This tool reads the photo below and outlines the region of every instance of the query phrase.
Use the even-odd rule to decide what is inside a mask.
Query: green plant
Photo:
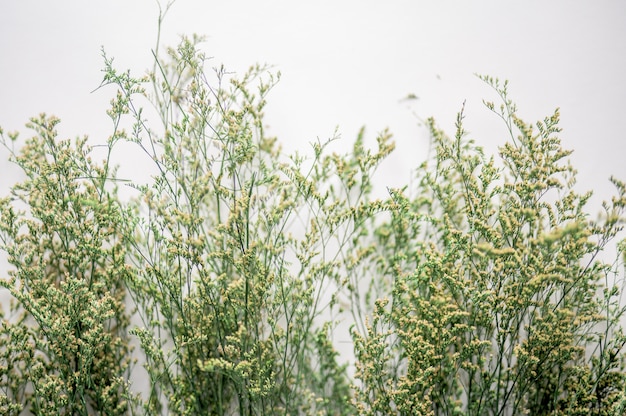
[[[450,139],[429,120],[436,155],[418,170],[418,185],[413,199],[403,190],[391,191],[396,204],[391,221],[379,228],[379,274],[393,276],[389,301],[379,301],[373,320],[366,333],[355,333],[359,387],[354,401],[362,414],[419,414],[608,414],[623,388],[622,353],[626,340],[619,324],[625,309],[620,303],[623,277],[619,278],[619,264],[604,264],[597,256],[622,228],[626,203],[626,185],[612,178],[619,194],[610,204],[604,204],[605,216],[600,222],[591,220],[584,207],[591,193],[580,195],[573,190],[575,174],[557,137],[559,111],[534,126],[522,122],[507,94],[507,85],[488,77],[481,78],[499,94],[503,104],[498,109],[491,101],[485,104],[503,120],[511,139],[500,148],[500,159],[489,158],[465,135],[462,110],[458,117],[455,137]]]
[[[9,316],[3,319],[0,328],[0,391],[0,408],[3,414],[20,414],[24,409],[39,414],[125,414],[128,410],[126,381],[130,364],[127,332],[130,317],[126,311],[124,282],[126,250],[116,225],[122,218],[115,196],[115,189],[108,189],[113,174],[107,161],[102,165],[93,164],[87,156],[86,139],[58,141],[55,129],[58,119],[42,115],[27,125],[36,132],[22,147],[19,154],[11,150],[12,161],[21,167],[27,177],[25,181],[14,186],[9,197],[0,200],[0,246],[8,255],[9,262],[14,268],[0,284],[9,290],[12,297]],[[18,139],[16,134],[5,135],[0,131],[3,145],[10,150]]]
[[[558,112],[533,126],[521,121],[504,85],[486,76],[482,79],[498,93],[503,105],[485,104],[503,120],[511,140],[500,148],[499,158],[485,156],[463,129],[463,111],[458,115],[456,136],[450,139],[429,120],[435,155],[418,168],[415,188],[391,189],[387,199],[372,198],[376,167],[395,149],[388,131],[379,134],[375,150],[367,148],[363,129],[349,154],[332,153],[333,140],[313,143],[310,156],[283,154],[276,139],[267,135],[263,123],[264,100],[279,78],[257,65],[239,78],[221,68],[211,71],[195,36],[160,54],[157,46],[152,71],[140,78],[118,71],[106,54],[103,86],[117,89],[108,112],[114,128],[105,145],[89,146],[85,138],[72,142],[56,138],[57,118],[42,116],[30,121],[36,135],[15,152],[16,134],[0,134],[4,145],[28,177],[0,201],[0,240],[13,268],[0,282],[11,294],[10,308],[0,327],[0,412],[8,414],[256,414],[433,414],[618,414],[626,405],[621,298],[624,257],[609,265],[600,261],[600,253],[621,232],[626,204],[626,185],[614,178],[618,196],[605,205],[602,219],[591,221],[586,204],[590,195],[573,191],[575,174],[558,139]],[[120,197],[113,157],[120,143],[130,145],[153,166],[147,182],[126,181],[133,193],[131,199]],[[337,351],[336,330],[351,323],[356,374],[348,378],[348,364]],[[131,370],[146,374],[149,390],[140,393],[128,382]],[[100,164],[90,160],[102,148],[107,154]],[[137,352],[128,347],[132,338],[138,340]],[[144,368],[131,366],[135,356]],[[617,245],[623,257],[624,241]]]
[[[156,57],[155,70],[141,80],[116,71],[107,58],[105,84],[115,84],[119,92],[110,112],[116,126],[124,124],[125,117],[132,117],[132,131],[117,131],[115,136],[133,142],[154,163],[156,174],[152,183],[135,186],[141,197],[136,202],[136,214],[128,218],[126,235],[133,248],[131,258],[137,274],[128,282],[131,294],[140,311],[145,326],[134,330],[146,355],[146,367],[152,385],[144,408],[148,413],[203,414],[253,414],[296,413],[351,414],[349,385],[328,336],[332,327],[320,320],[320,312],[336,308],[336,298],[324,299],[324,292],[343,285],[341,273],[343,250],[359,222],[367,221],[373,212],[385,209],[381,202],[368,202],[363,198],[369,186],[368,172],[393,148],[381,136],[379,152],[370,156],[359,143],[352,160],[324,153],[325,145],[315,144],[312,162],[297,156],[289,159],[281,155],[274,139],[266,137],[261,119],[266,95],[276,80],[262,68],[254,67],[239,80],[218,69],[210,82],[205,69],[205,57],[197,50],[197,39],[183,39],[177,49],[169,49],[167,62]],[[158,132],[149,127],[139,103],[151,101],[164,131]],[[145,93],[145,85],[152,86],[152,95]],[[332,184],[334,175],[342,182]],[[343,196],[355,192],[352,200]]]

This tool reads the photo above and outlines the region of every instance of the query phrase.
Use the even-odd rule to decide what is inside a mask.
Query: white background
[[[162,44],[175,46],[181,34],[197,33],[208,36],[203,48],[216,64],[240,73],[256,62],[270,64],[284,76],[270,95],[266,118],[270,134],[277,135],[287,150],[307,151],[309,142],[331,137],[337,125],[347,148],[362,125],[367,125],[369,139],[388,126],[394,134],[399,149],[381,172],[381,185],[399,185],[408,182],[410,172],[426,157],[427,134],[413,113],[422,118],[433,116],[452,135],[455,115],[466,99],[468,131],[478,142],[493,150],[506,139],[504,127],[482,104],[482,98],[495,99],[491,90],[473,75],[478,73],[511,80],[511,94],[526,122],[549,116],[556,107],[561,107],[564,147],[574,149],[573,164],[579,169],[581,189],[593,189],[598,196],[590,210],[597,213],[599,199],[609,197],[612,190],[607,178],[613,174],[626,181],[624,124],[626,120],[626,1],[366,1],[362,0],[272,1],[215,1],[179,0],[171,9],[163,26]],[[115,60],[118,69],[129,68],[141,76],[150,65],[157,32],[158,3],[146,0],[70,1],[0,1],[0,124],[6,131],[21,130],[28,118],[41,112],[55,114],[63,120],[58,130],[64,138],[87,134],[95,141],[104,142],[112,130],[105,110],[115,91],[108,89],[92,92],[102,81],[101,45]],[[10,184],[20,179],[19,171],[6,162],[7,152],[0,148],[0,193],[5,194]],[[119,155],[126,175],[140,174],[134,160]],[[420,98],[409,103],[401,99],[411,93]]]

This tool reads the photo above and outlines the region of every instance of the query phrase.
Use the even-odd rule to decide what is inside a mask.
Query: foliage
[[[124,124],[125,117],[132,117],[132,131],[117,131],[115,137],[135,143],[155,166],[154,182],[137,186],[136,214],[128,217],[126,235],[132,247],[130,258],[136,272],[127,283],[145,326],[132,330],[140,339],[151,384],[144,410],[148,413],[203,414],[254,414],[295,413],[350,414],[349,385],[328,336],[331,326],[318,320],[321,311],[334,308],[337,300],[324,298],[324,293],[343,284],[340,275],[345,250],[356,223],[368,219],[371,214],[384,208],[380,202],[369,203],[362,198],[370,183],[352,177],[358,173],[367,179],[369,171],[393,148],[381,136],[379,152],[370,156],[358,142],[352,159],[323,154],[324,145],[314,145],[314,159],[307,171],[304,158],[296,156],[289,160],[281,157],[274,138],[266,137],[262,123],[263,99],[276,80],[255,66],[240,80],[230,77],[222,68],[215,71],[216,88],[211,85],[204,69],[205,58],[196,48],[197,39],[184,39],[178,48],[168,50],[169,62],[156,61],[155,70],[143,79],[133,79],[126,73],[118,73],[107,59],[105,84],[115,84],[120,90],[110,113],[116,126]],[[165,130],[161,135],[146,124],[141,107],[134,104],[148,98],[153,104]],[[331,180],[336,175],[342,180],[336,192]],[[152,85],[154,95],[145,94],[144,84]],[[351,201],[343,196],[357,190]],[[256,81],[257,92],[249,88]]]
[[[13,269],[0,283],[11,292],[12,305],[0,328],[0,408],[3,414],[229,414],[246,415],[269,414],[618,414],[626,405],[623,348],[626,338],[620,327],[623,259],[605,265],[599,255],[619,234],[624,220],[626,185],[614,178],[618,196],[603,206],[604,216],[594,222],[587,213],[589,196],[574,191],[575,174],[559,141],[558,112],[533,126],[521,121],[503,83],[485,76],[504,104],[485,103],[503,121],[511,140],[500,148],[499,158],[485,156],[464,131],[462,110],[452,139],[429,122],[436,155],[418,168],[415,188],[390,189],[388,199],[371,198],[376,168],[394,149],[389,132],[378,135],[376,150],[367,149],[363,130],[346,156],[331,152],[332,141],[313,143],[310,157],[283,155],[276,139],[266,134],[263,123],[264,100],[279,78],[258,65],[239,78],[220,68],[211,71],[196,38],[185,38],[163,58],[155,52],[154,69],[141,79],[117,70],[105,53],[104,86],[117,88],[109,110],[114,130],[104,146],[88,146],[85,138],[73,142],[56,139],[56,118],[43,116],[30,121],[36,135],[15,152],[16,134],[2,135],[2,142],[27,176],[0,204],[0,237]],[[131,146],[150,163],[152,174],[146,183],[128,182],[135,195],[129,200],[119,196],[111,156],[120,145]],[[356,375],[348,377],[349,363],[337,351],[337,330],[351,323]],[[148,379],[148,389],[142,393],[129,383],[131,371]],[[95,164],[90,158],[99,148],[106,151],[105,161]],[[131,351],[130,340],[137,340],[138,351]],[[136,356],[143,368],[130,366]]]
[[[126,311],[124,282],[126,250],[116,225],[122,218],[114,191],[105,187],[109,175],[108,162],[101,166],[93,164],[88,156],[84,138],[74,142],[57,140],[55,128],[57,118],[42,115],[32,119],[29,126],[37,134],[27,141],[18,154],[12,152],[12,160],[23,169],[28,179],[12,188],[11,196],[0,200],[0,240],[10,263],[14,268],[0,284],[9,290],[13,298],[8,317],[2,320],[0,328],[0,349],[2,360],[0,368],[0,387],[4,394],[0,399],[1,414],[19,414],[24,408],[36,414],[90,414],[95,411],[111,414],[125,414],[128,408],[126,398],[128,391],[126,383],[130,362],[127,329],[130,317]],[[2,141],[8,149],[17,135],[2,136]]]
[[[622,351],[626,339],[619,324],[625,309],[620,305],[623,277],[619,278],[618,264],[604,264],[597,256],[621,229],[626,205],[626,184],[612,178],[619,195],[604,205],[605,215],[601,221],[592,221],[584,208],[591,194],[579,194],[574,191],[575,170],[566,162],[570,152],[562,150],[558,137],[559,110],[534,127],[521,120],[507,94],[507,85],[485,76],[481,78],[495,89],[503,103],[499,109],[491,101],[484,104],[502,118],[512,139],[499,149],[500,160],[487,156],[467,137],[463,127],[463,111],[458,115],[456,136],[450,139],[429,120],[436,155],[419,169],[414,199],[406,195],[406,189],[391,192],[396,205],[391,221],[378,228],[379,246],[385,248],[377,259],[378,273],[392,277],[390,301],[380,301],[366,333],[355,333],[358,372],[357,377],[363,382],[354,401],[362,414],[388,414],[390,408],[399,414],[586,414],[607,414],[624,389]]]

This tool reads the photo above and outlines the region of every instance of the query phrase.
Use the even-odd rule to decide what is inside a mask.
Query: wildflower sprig
[[[399,414],[539,414],[576,413],[611,414],[624,386],[621,363],[624,343],[620,322],[624,312],[619,266],[604,264],[597,256],[621,230],[624,212],[623,184],[614,180],[619,194],[605,207],[606,219],[592,222],[585,207],[590,195],[574,192],[575,174],[558,139],[558,111],[533,127],[520,119],[504,85],[494,78],[482,77],[499,95],[503,103],[498,111],[493,103],[485,104],[504,121],[511,140],[500,147],[499,160],[487,156],[468,137],[463,127],[464,111],[459,112],[456,135],[449,139],[431,120],[430,124],[436,155],[418,170],[419,184],[414,201],[407,198],[401,190],[393,191],[398,211],[378,233],[388,250],[385,273],[390,274],[392,301],[388,307],[375,310],[374,324],[364,333],[355,333],[355,346],[359,357],[355,403],[363,414],[383,414],[381,404]],[[382,371],[386,383],[379,382]]]
[[[114,189],[105,191],[101,185],[116,173],[105,160],[103,166],[92,162],[86,139],[58,140],[55,127],[59,120],[42,114],[28,124],[36,134],[25,142],[20,152],[11,154],[12,161],[22,169],[27,179],[13,187],[11,194],[0,203],[0,241],[12,267],[8,277],[0,281],[0,285],[8,289],[13,299],[9,316],[2,321],[3,352],[5,360],[1,377],[4,394],[3,410],[12,415],[26,410],[43,414],[59,412],[85,415],[97,410],[113,414],[125,414],[129,408],[126,398],[130,396],[126,381],[130,367],[130,349],[126,333],[129,318],[124,301],[125,247],[116,224],[122,220]],[[6,137],[2,135],[2,144],[10,150]]]

